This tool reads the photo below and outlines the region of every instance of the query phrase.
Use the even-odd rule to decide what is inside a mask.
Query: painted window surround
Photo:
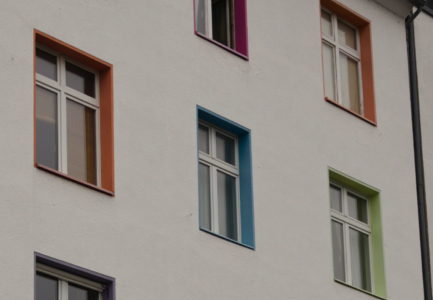
[[[235,48],[233,49],[214,40],[204,35],[197,31],[196,16],[196,2],[197,1],[193,0],[194,20],[194,33],[198,36],[244,59],[248,61],[249,60],[248,41],[248,35],[247,12],[247,0],[234,0],[234,18],[235,44]]]
[[[34,32],[34,118],[34,167],[62,177],[72,181],[109,195],[114,196],[114,132],[113,109],[113,67],[112,65],[49,35],[35,29]],[[37,45],[42,45],[74,60],[99,72],[100,117],[100,134],[101,164],[101,182],[100,186],[94,185],[67,175],[63,173],[45,166],[38,164],[36,160],[36,49]]]
[[[252,175],[251,134],[250,130],[230,120],[200,106],[197,106],[197,125],[201,120],[218,127],[226,131],[237,135],[238,139],[239,178],[240,196],[240,217],[242,237],[241,241],[236,241],[221,235],[219,235],[206,229],[200,228],[200,230],[250,249],[255,250],[254,217],[253,190],[252,185],[253,180]],[[198,171],[199,153],[197,148],[197,173]],[[197,142],[198,140],[198,131],[197,133]]]
[[[35,289],[35,296],[36,294],[36,264],[41,264],[76,276],[101,284],[106,287],[102,293],[103,300],[115,300],[115,278],[101,274],[57,259],[51,257],[37,252],[34,252],[34,267],[35,281],[34,285]]]
[[[368,199],[369,203],[369,216],[371,219],[371,263],[372,267],[371,272],[374,289],[372,293],[352,286],[344,282],[334,279],[334,281],[341,284],[355,289],[373,296],[380,299],[386,299],[387,295],[386,291],[385,268],[384,262],[383,241],[382,226],[381,215],[380,190],[358,180],[332,168],[329,168],[328,171],[330,183],[334,182],[362,195]]]
[[[353,115],[367,122],[372,125],[377,126],[374,89],[373,68],[371,28],[370,21],[344,5],[334,0],[321,0],[320,3],[321,7],[325,8],[335,14],[340,18],[357,27],[359,31],[361,58],[361,73],[363,101],[363,109],[364,113],[361,115],[337,103],[331,99],[325,97],[325,101],[332,104]]]

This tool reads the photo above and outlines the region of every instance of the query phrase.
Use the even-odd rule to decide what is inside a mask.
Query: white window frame
[[[36,272],[55,278],[58,282],[58,300],[68,300],[68,293],[69,283],[70,283],[98,292],[98,299],[103,300],[102,294],[105,288],[105,286],[99,283],[77,276],[54,268],[38,263],[36,263]]]
[[[223,0],[226,1],[227,19],[227,26],[228,48],[234,48],[235,38],[231,35],[234,34],[234,28],[233,32],[229,29],[234,27],[234,0]],[[204,0],[205,12],[205,28],[206,36],[214,41],[213,33],[212,3],[213,0]],[[198,4],[196,5],[196,9],[198,10]],[[198,16],[198,12],[196,10],[196,16]]]
[[[57,123],[58,145],[58,171],[67,175],[68,174],[67,157],[67,100],[73,101],[89,108],[95,111],[96,165],[96,185],[101,186],[101,160],[100,137],[100,104],[99,81],[99,73],[82,64],[72,60],[67,57],[44,46],[38,44],[36,48],[55,56],[57,69],[57,81],[40,74],[35,71],[36,86],[46,89],[57,94]],[[66,62],[70,63],[94,74],[95,82],[95,96],[94,98],[67,86],[66,83]]]
[[[351,228],[367,235],[368,236],[369,250],[369,271],[371,291],[366,291],[373,294],[375,290],[374,283],[374,279],[372,249],[372,234],[371,227],[370,204],[369,199],[362,195],[338,183],[331,181],[329,188],[333,187],[339,189],[341,193],[341,198],[342,212],[330,208],[331,216],[331,221],[334,221],[342,225],[343,229],[343,243],[344,259],[345,283],[353,286],[352,276],[350,236],[349,236]],[[349,216],[347,200],[347,195],[350,194],[358,198],[365,200],[367,204],[367,223],[365,223]]]
[[[237,237],[237,242],[242,240],[241,224],[240,203],[239,164],[238,149],[238,137],[231,133],[217,127],[211,124],[200,120],[198,124],[205,127],[208,129],[209,153],[206,153],[199,150],[199,165],[200,163],[209,167],[210,183],[210,196],[211,218],[211,231],[219,235],[223,236],[219,231],[219,216],[218,197],[217,172],[219,171],[235,178],[236,195]],[[235,164],[233,165],[221,160],[216,157],[216,133],[226,136],[234,140],[235,148],[234,146],[235,156]]]
[[[360,103],[360,114],[364,115],[364,104],[363,95],[361,54],[360,49],[361,45],[360,41],[359,28],[340,18],[335,13],[323,7],[320,10],[331,16],[331,28],[332,36],[327,35],[322,29],[322,43],[330,47],[333,51],[334,83],[334,94],[337,99],[329,99],[343,106],[342,99],[341,77],[340,64],[340,52],[352,59],[357,63],[358,77],[358,92]],[[356,50],[339,42],[338,31],[338,22],[344,23],[355,31],[356,37],[356,44],[357,48]]]

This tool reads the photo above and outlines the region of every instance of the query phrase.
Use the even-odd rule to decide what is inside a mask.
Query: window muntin
[[[37,263],[36,272],[35,300],[103,300],[102,293],[105,287],[99,283],[74,275],[68,273],[60,270]]]
[[[358,29],[350,24],[341,19],[335,14],[322,8],[321,18],[322,36],[322,48],[323,70],[325,97],[360,115],[364,114],[361,77],[361,66],[360,39]]]
[[[345,282],[357,288],[370,292],[374,289],[372,282],[370,252],[371,254],[371,229],[368,214],[368,199],[356,194],[345,187],[332,183],[330,186],[331,220],[332,236],[333,256],[334,274],[335,279]],[[338,210],[336,204],[341,200],[341,211]]]
[[[38,46],[36,50],[36,148],[37,164],[53,169],[79,180],[95,185],[100,185],[99,111],[98,73],[78,63],[71,61],[67,58],[44,47]],[[56,71],[51,70],[55,65]]]
[[[241,242],[240,209],[239,180],[238,145],[237,137],[225,131],[207,123],[200,122],[198,139],[199,149],[199,190],[200,212],[200,227],[233,240]],[[204,143],[202,139],[207,137],[209,138],[209,153],[202,151],[203,147],[199,147]],[[206,128],[209,135],[199,134]]]

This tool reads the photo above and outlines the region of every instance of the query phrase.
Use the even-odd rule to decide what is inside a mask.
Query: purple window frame
[[[233,49],[210,38],[204,35],[197,31],[196,16],[196,8],[195,6],[196,0],[193,0],[194,29],[194,33],[198,36],[240,57],[246,60],[249,60],[248,39],[247,9],[247,0],[233,0],[234,4],[234,16],[235,38],[235,48]]]
[[[102,294],[103,300],[115,300],[115,278],[101,274],[57,259],[51,257],[40,253],[35,252],[34,255],[34,275],[35,273],[34,282],[34,299],[36,296],[36,262],[68,273],[74,275],[96,282],[101,284],[106,287]]]

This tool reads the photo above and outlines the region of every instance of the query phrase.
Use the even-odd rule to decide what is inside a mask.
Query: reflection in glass
[[[235,164],[235,143],[234,139],[230,138],[230,137],[223,135],[217,132],[216,135],[216,156],[217,158],[222,160],[233,165]]]
[[[350,58],[346,55],[340,52],[341,83],[341,87],[342,99],[341,98],[342,105],[357,113],[360,113],[360,94],[358,72],[358,63],[354,60]]]
[[[367,235],[351,228],[350,229],[350,250],[351,262],[352,284],[354,286],[360,288],[364,290],[371,291],[370,267],[369,248],[369,240]]]
[[[95,97],[95,76],[94,74],[68,62],[66,62],[66,84],[67,86],[87,95],[91,97]]]
[[[211,209],[210,186],[210,167],[205,165],[201,163],[199,165],[199,208],[200,212],[199,216],[200,222],[200,227],[211,231]]]
[[[321,13],[321,23],[322,33],[324,34],[332,37],[333,35],[332,30],[331,15],[328,13],[322,10]]]
[[[348,46],[353,49],[357,50],[356,33],[355,29],[340,21],[338,21],[338,35],[339,43]]]
[[[86,289],[86,288],[71,284],[69,284],[68,287],[68,300],[98,300],[99,297],[98,292],[90,289]]]
[[[335,279],[342,280],[340,281],[345,281],[345,258],[344,253],[343,230],[343,224],[333,221],[332,221],[332,235],[333,257],[333,261],[334,275]]]
[[[35,300],[58,300],[58,283],[57,279],[51,277],[37,272],[36,276],[36,280],[35,285],[36,283],[35,292]]]
[[[36,157],[37,163],[44,166],[57,170],[58,168],[58,133],[57,110],[57,94],[37,85],[36,90]]]
[[[323,64],[324,80],[325,96],[332,100],[336,101],[337,100],[335,94],[335,85],[334,52],[334,48],[324,43],[322,45]]]
[[[236,179],[233,177],[219,171],[217,173],[217,191],[218,195],[219,231],[220,234],[237,241],[237,216],[236,193]]]
[[[198,136],[199,142],[199,151],[205,152],[205,153],[209,154],[209,129],[206,127],[202,125],[199,125],[199,138]]]
[[[197,32],[202,33],[200,34],[206,35],[206,5],[207,1],[205,0],[196,0],[196,28]]]
[[[232,4],[231,0],[212,0],[212,27],[213,39],[218,42],[231,48],[233,43],[232,39],[233,37],[232,14]]]
[[[367,210],[367,200],[360,198],[350,194],[347,194],[347,198],[348,212],[349,216],[358,220],[365,223],[368,223]]]
[[[57,81],[57,57],[51,54],[39,49],[36,49],[36,72],[53,80]]]
[[[331,208],[337,211],[342,212],[342,206],[341,191],[340,189],[331,185],[330,188],[330,194],[331,204]]]
[[[96,184],[96,148],[95,111],[83,105],[68,99],[67,102],[67,147],[68,175],[81,180],[85,181],[89,183]]]

